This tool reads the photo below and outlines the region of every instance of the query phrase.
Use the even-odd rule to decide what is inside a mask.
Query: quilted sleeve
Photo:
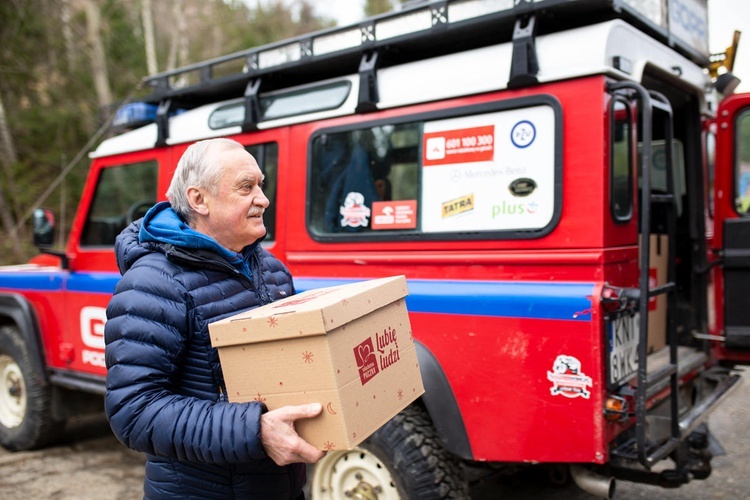
[[[175,393],[173,378],[177,375],[180,358],[184,354],[188,331],[188,295],[184,287],[174,276],[167,261],[154,256],[143,258],[125,274],[118,284],[107,309],[108,320],[105,326],[107,381],[105,410],[113,432],[125,446],[145,453],[187,461],[215,464],[243,463],[266,457],[260,442],[260,415],[264,409],[259,403],[233,403],[208,401]]]

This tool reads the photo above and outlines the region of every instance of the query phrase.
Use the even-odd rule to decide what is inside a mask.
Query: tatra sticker
[[[346,196],[344,203],[339,210],[342,217],[341,222],[341,227],[368,227],[371,209],[364,204],[364,195],[358,192],[349,192]]]
[[[579,360],[573,356],[563,355],[558,355],[554,362],[552,371],[547,371],[547,378],[553,384],[550,389],[551,395],[555,396],[560,395],[570,398],[582,397],[586,399],[590,398],[590,392],[586,387],[591,387],[592,383],[591,377],[585,375],[581,370],[581,364]]]
[[[443,203],[441,209],[442,216],[443,218],[455,216],[464,213],[472,211],[474,208],[474,195],[473,193]]]

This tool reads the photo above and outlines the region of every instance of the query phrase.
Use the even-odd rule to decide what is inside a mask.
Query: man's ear
[[[195,213],[202,215],[208,215],[209,209],[207,201],[202,190],[196,187],[190,186],[186,192],[188,201],[191,207]]]

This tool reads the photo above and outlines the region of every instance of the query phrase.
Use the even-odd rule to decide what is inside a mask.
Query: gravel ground
[[[0,498],[7,500],[50,499],[63,500],[126,500],[142,498],[143,456],[120,445],[110,432],[107,421],[100,415],[77,419],[69,424],[63,441],[56,446],[39,451],[12,453],[0,448]],[[671,499],[690,500],[747,498],[750,490],[750,463],[746,455],[750,450],[750,428],[746,417],[750,402],[750,383],[746,380],[739,387],[710,418],[709,423],[713,433],[728,453],[713,459],[713,475],[703,481],[695,481],[676,489],[669,490],[621,481],[617,483],[616,499]],[[514,476],[480,482],[473,487],[471,500],[486,500],[502,498],[532,500],[543,499],[566,500],[590,500],[595,498],[583,492],[572,484],[556,485],[549,479],[545,469],[540,467]]]

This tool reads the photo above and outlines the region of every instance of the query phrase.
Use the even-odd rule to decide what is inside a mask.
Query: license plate
[[[609,322],[609,381],[610,385],[619,385],[633,377],[638,369],[639,320],[639,313],[632,316],[625,315]]]

